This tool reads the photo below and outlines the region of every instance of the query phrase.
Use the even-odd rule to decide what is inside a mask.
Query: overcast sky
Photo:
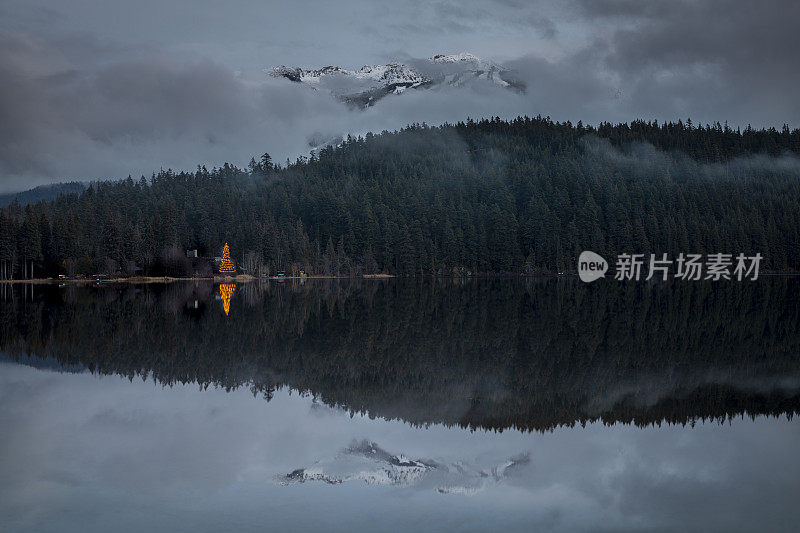
[[[51,182],[147,175],[158,168],[193,169],[196,165],[245,164],[251,156],[268,151],[279,161],[308,152],[308,138],[398,128],[412,121],[442,122],[484,116],[549,115],[557,120],[626,121],[637,119],[716,121],[739,125],[800,127],[800,52],[800,3],[789,1],[646,2],[633,0],[538,2],[520,0],[383,2],[375,0],[301,2],[152,0],[129,2],[106,0],[0,0],[0,193]],[[385,99],[366,111],[352,111],[326,94],[266,76],[262,70],[279,64],[316,67],[332,64],[350,68],[464,50],[515,69],[528,84],[527,92],[460,90],[413,91]]]

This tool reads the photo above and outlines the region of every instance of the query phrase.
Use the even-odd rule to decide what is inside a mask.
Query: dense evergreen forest
[[[544,430],[598,420],[646,425],[663,422],[689,424],[702,419],[726,420],[739,415],[796,415],[800,410],[800,313],[800,278],[766,277],[751,283],[584,284],[574,279],[480,280],[445,279],[355,280],[316,280],[294,285],[271,282],[238,284],[226,315],[218,286],[206,281],[154,285],[106,284],[96,287],[16,286],[0,291],[0,350],[20,362],[42,366],[56,362],[68,369],[154,380],[162,384],[189,383],[233,389],[246,386],[266,400],[282,386],[315,396],[319,401],[356,412],[419,424],[440,423],[472,428]]]
[[[392,273],[396,274],[543,273],[573,271],[580,250],[589,249],[611,258],[620,253],[762,253],[762,270],[800,270],[800,129],[735,130],[720,124],[697,126],[690,121],[674,123],[639,122],[593,127],[526,117],[508,121],[493,119],[433,127],[414,125],[399,131],[354,138],[284,165],[275,165],[267,153],[244,170],[230,165],[191,172],[161,171],[151,177],[93,184],[84,192],[24,206],[16,202],[0,211],[0,277],[34,277],[94,272],[187,275],[197,273],[184,251],[197,248],[201,256],[218,256],[227,241],[240,270],[252,273],[297,269],[320,274]]]

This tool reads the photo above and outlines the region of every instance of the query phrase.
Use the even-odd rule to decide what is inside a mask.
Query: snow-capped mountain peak
[[[284,78],[293,82],[306,84],[316,89],[328,91],[335,97],[355,107],[369,107],[388,95],[404,93],[407,89],[422,89],[446,86],[464,87],[470,84],[489,82],[500,87],[524,92],[525,85],[513,76],[510,70],[490,61],[483,60],[467,52],[449,55],[438,54],[426,59],[411,59],[403,62],[393,61],[383,65],[366,65],[353,71],[336,66],[328,66],[316,69],[305,69],[298,67],[277,66],[269,72],[273,77]]]

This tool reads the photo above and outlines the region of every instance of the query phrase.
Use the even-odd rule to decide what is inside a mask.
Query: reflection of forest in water
[[[268,399],[276,388],[287,387],[313,394],[327,404],[418,424],[439,423],[498,429],[514,427],[541,430],[599,419],[643,425],[662,422],[683,423],[745,415],[795,415],[800,405],[800,278],[767,278],[755,282],[623,284],[607,280],[589,286],[572,280],[388,281],[313,281],[300,285],[271,283],[238,285],[230,300],[230,314],[226,316],[217,286],[200,282],[134,286],[7,288],[0,304],[0,349],[15,359],[37,365],[43,357],[73,368],[78,364],[96,373],[151,377],[163,384],[194,382],[231,389],[245,385]]]

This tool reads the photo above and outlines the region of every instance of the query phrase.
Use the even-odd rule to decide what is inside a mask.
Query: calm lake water
[[[605,279],[589,286],[573,280],[386,281],[380,280],[221,285],[191,282],[165,285],[43,286],[2,288],[0,304],[0,529],[7,531],[256,531],[715,530],[799,530],[800,521],[800,382],[800,279],[776,277],[741,283],[620,283]]]

